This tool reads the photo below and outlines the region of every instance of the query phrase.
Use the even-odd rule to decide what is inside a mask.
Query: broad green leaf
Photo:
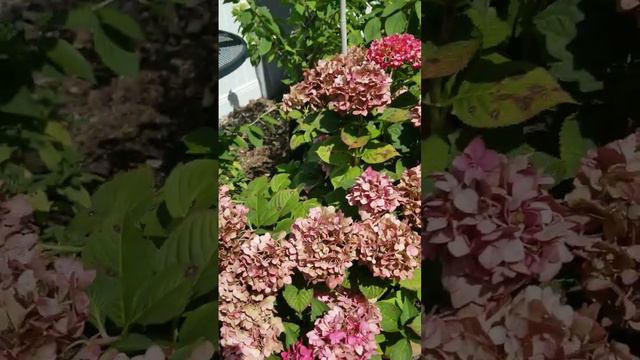
[[[140,41],[144,40],[144,35],[138,23],[132,18],[126,14],[117,10],[112,7],[103,7],[97,11],[97,15],[102,23],[108,25],[122,34],[127,36],[135,40]]]
[[[96,31],[94,30],[99,29],[100,25],[98,18],[95,13],[91,10],[90,6],[84,6],[72,9],[68,13],[65,20],[65,27],[70,29],[77,30],[82,29]]]
[[[401,9],[406,6],[409,2],[409,0],[393,0],[385,7],[381,15],[381,17],[386,17]]]
[[[161,324],[177,317],[183,312],[190,299],[195,281],[192,274],[186,272],[179,266],[172,265],[155,274],[151,279],[142,283],[138,283],[136,287],[138,290],[133,298],[128,300],[134,304],[135,313],[135,317],[132,322],[144,325]]]
[[[31,205],[35,211],[49,212],[51,208],[51,201],[49,201],[47,194],[43,191],[35,191],[35,192],[28,194],[28,199]]]
[[[217,185],[216,177],[217,173],[217,163],[215,160],[203,159],[198,159],[185,164],[178,165],[171,173],[167,179],[163,189],[164,199],[170,214],[174,217],[182,217],[186,216],[190,209],[196,204],[201,203],[206,207],[210,205],[215,201],[215,197]]]
[[[47,51],[46,55],[50,60],[68,75],[75,75],[90,82],[95,83],[96,81],[91,64],[85,59],[83,55],[64,39],[57,39],[53,47]]]
[[[396,332],[400,331],[400,322],[401,310],[392,302],[378,302],[376,304],[381,312],[382,318],[381,325],[382,329],[386,332]]]
[[[40,103],[36,101],[29,89],[25,86],[20,88],[10,100],[4,103],[0,103],[0,113],[6,113],[23,116],[38,118],[44,115],[45,109]]]
[[[372,277],[364,278],[358,280],[358,288],[365,297],[370,300],[376,300],[382,296],[387,290],[389,284],[376,278]]]
[[[422,168],[423,174],[428,175],[434,172],[445,170],[449,165],[450,153],[450,145],[438,135],[432,135],[422,142],[421,146]]]
[[[53,121],[48,121],[46,125],[44,130],[45,134],[49,135],[52,139],[66,146],[72,146],[72,140],[70,135],[66,128],[59,122]]]
[[[259,228],[265,226],[272,225],[276,223],[278,219],[278,213],[274,211],[270,205],[270,201],[263,197],[255,199],[255,202],[251,204],[249,213],[247,214],[247,218],[254,227]]]
[[[51,143],[47,142],[42,144],[38,147],[37,151],[42,161],[49,170],[54,171],[58,168],[58,164],[62,161],[63,157],[60,151],[58,151]]]
[[[420,310],[416,306],[413,300],[408,296],[406,292],[402,291],[397,292],[396,304],[400,308],[401,312],[400,319],[400,323],[404,325],[410,320],[420,314]]]
[[[67,198],[73,202],[80,205],[85,208],[91,207],[91,196],[87,190],[83,187],[76,187],[68,186],[58,190],[59,193]]]
[[[559,0],[553,2],[535,17],[534,22],[536,29],[545,37],[547,50],[549,54],[559,61],[551,64],[551,71],[559,80],[569,82],[578,82],[581,91],[588,92],[599,90],[603,88],[603,83],[599,81],[591,74],[583,69],[576,69],[573,53],[566,48],[576,37],[578,33],[577,25],[584,20],[585,16],[580,8],[581,0]]]
[[[295,344],[300,336],[300,330],[301,332],[300,326],[294,323],[288,322],[283,322],[285,337],[285,348],[287,348]]]
[[[260,38],[260,41],[258,47],[258,51],[260,56],[264,56],[266,54],[271,50],[272,46],[272,42],[264,38]]]
[[[290,148],[293,150],[297,149],[299,147],[307,142],[303,134],[293,134],[290,140]]]
[[[400,155],[397,151],[392,145],[388,144],[381,143],[377,141],[372,141],[366,146],[364,151],[362,155],[362,160],[369,164],[375,164],[382,163],[395,157]]]
[[[291,183],[291,181],[289,178],[289,174],[278,174],[274,176],[273,177],[270,182],[270,187],[273,192],[277,192],[283,189],[284,189],[288,188]]]
[[[318,147],[316,153],[320,159],[326,163],[339,166],[343,165],[350,162],[352,156],[350,154],[345,144],[338,139],[333,137],[321,143]]]
[[[419,268],[415,270],[411,279],[406,279],[402,280],[401,279],[399,283],[401,287],[408,290],[415,291],[417,294],[418,299],[421,300],[421,269]]]
[[[343,143],[347,145],[349,150],[359,148],[365,146],[368,142],[371,136],[358,134],[352,129],[350,129],[342,128],[340,137]]]
[[[522,75],[508,77],[498,82],[486,83],[474,83],[464,80],[459,91],[453,100],[453,110],[455,115],[468,125],[480,128],[494,128],[518,124],[530,119],[543,111],[564,103],[576,103],[569,94],[564,91],[547,71],[541,68],[537,68]]]
[[[215,142],[217,137],[217,133],[214,128],[202,127],[186,135],[183,139],[183,141],[188,149],[188,153],[201,155],[202,154],[213,154],[214,152]]]
[[[560,132],[560,155],[565,167],[567,177],[573,177],[578,173],[582,159],[586,154],[588,150],[595,146],[589,139],[584,138],[580,130],[579,124],[576,118],[573,116],[566,119],[564,122]]]
[[[400,339],[392,345],[386,348],[385,354],[389,357],[390,360],[412,360],[412,352],[411,345],[407,339]]]
[[[408,326],[417,336],[421,336],[421,324],[422,326],[421,316],[417,316],[415,317],[414,317],[410,324]]]
[[[287,190],[282,190],[273,195],[268,205],[269,210],[277,215],[276,220],[283,217],[288,214],[292,212],[299,203],[299,195],[297,190],[289,189],[285,189]]]
[[[102,28],[97,28],[94,32],[94,46],[95,50],[104,64],[117,74],[128,77],[133,77],[138,76],[140,64],[140,57],[137,52],[133,52],[123,48],[107,35]]]
[[[422,78],[427,79],[448,76],[456,73],[464,69],[480,47],[480,41],[476,40],[467,40],[449,43],[438,47],[428,43],[423,45]]]
[[[154,344],[153,340],[144,335],[135,333],[133,333],[124,335],[117,340],[112,346],[122,352],[129,352],[144,351]]]
[[[18,148],[14,147],[5,145],[0,145],[0,164],[11,158],[13,152]]]
[[[285,300],[290,307],[297,312],[300,313],[306,309],[310,304],[313,297],[313,289],[298,288],[293,285],[285,285],[284,289],[282,293]]]
[[[365,26],[364,30],[364,34],[366,42],[370,42],[381,37],[381,29],[382,25],[380,19],[376,17],[370,19]]]
[[[472,22],[480,32],[482,36],[482,48],[488,48],[493,47],[505,41],[510,34],[511,29],[506,21],[501,20],[498,16],[495,8],[490,6],[490,0],[474,0],[470,9],[466,12]]]
[[[408,25],[408,21],[405,14],[402,12],[397,12],[385,20],[385,31],[387,36],[399,33],[402,33],[406,31]]]
[[[363,171],[361,167],[357,166],[343,166],[341,167],[337,167],[331,170],[331,182],[334,188],[334,189],[341,188],[347,190],[351,188],[355,182],[357,178],[361,175]]]
[[[178,334],[178,346],[182,347],[203,339],[216,344],[218,337],[218,326],[217,322],[218,314],[218,305],[216,301],[207,303],[191,311],[184,314],[185,320],[182,325]]]
[[[134,301],[135,296],[146,281],[151,278],[156,248],[150,240],[143,237],[141,230],[137,228],[131,218],[125,220],[122,227],[115,226],[110,229],[97,230],[88,239],[83,252],[83,262],[98,271],[105,279],[93,286],[102,287],[109,286],[114,294],[114,298],[109,303],[103,311],[119,326],[125,326],[133,321],[138,315]]]
[[[323,315],[330,309],[328,305],[321,301],[315,298],[311,298],[311,320],[314,321],[319,317]]]
[[[193,213],[186,218],[175,228],[159,250],[156,260],[156,269],[162,269],[174,264],[181,265],[183,269],[192,269],[192,271],[200,271],[210,262],[217,249],[217,234],[215,224],[217,220],[217,213],[213,210],[206,210]]]
[[[168,360],[192,360],[213,359],[215,348],[213,344],[210,341],[204,340],[196,343],[185,346],[178,349]],[[178,0],[172,0],[175,2]]]
[[[380,118],[382,120],[389,122],[395,123],[407,121],[411,118],[408,110],[404,109],[395,108],[387,107],[384,111]]]

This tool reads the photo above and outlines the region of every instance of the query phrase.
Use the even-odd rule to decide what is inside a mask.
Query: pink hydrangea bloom
[[[298,269],[311,283],[318,283],[325,282],[330,288],[334,288],[343,281],[345,270],[350,267],[355,256],[355,250],[351,242],[352,219],[346,216],[341,212],[331,207],[318,207],[310,209],[306,218],[296,220],[292,226],[290,238],[286,244],[290,258],[295,260]]]
[[[52,259],[43,254],[38,242],[38,230],[32,223],[32,208],[27,198],[23,196],[8,198],[0,193],[0,359],[60,358],[65,348],[74,342],[82,339],[85,323],[89,316],[89,298],[85,291],[95,278],[95,272],[85,270],[79,260],[72,258],[62,258]]]
[[[504,157],[492,150],[486,148],[483,140],[478,136],[468,145],[463,154],[455,159],[452,166],[454,174],[464,179],[464,183],[469,184],[474,180],[483,180],[488,177],[493,177],[497,176],[497,172],[500,164],[504,162]]]
[[[400,194],[393,184],[392,180],[386,175],[376,171],[369,166],[360,177],[356,181],[346,198],[349,204],[358,207],[361,218],[366,220],[371,217],[394,211],[400,204]]]
[[[373,110],[382,111],[391,101],[391,78],[377,64],[367,61],[365,51],[360,48],[353,48],[345,55],[338,55],[332,59],[319,61],[316,67],[305,71],[303,81],[291,87],[290,93],[283,96],[283,107],[285,111],[301,108],[307,106],[314,110],[318,110],[326,106],[344,116],[348,114],[366,116]]]
[[[281,360],[313,360],[313,354],[312,350],[304,346],[301,342],[298,342],[292,346],[288,351],[281,353]]]
[[[410,34],[395,34],[372,42],[367,52],[367,58],[381,66],[383,69],[400,67],[404,64],[407,64],[415,69],[421,68],[421,41]]]
[[[246,284],[255,291],[267,294],[272,294],[276,292],[286,284],[290,284],[295,262],[290,260],[286,250],[282,243],[283,237],[274,239],[269,233],[262,235],[255,235],[241,246],[238,266],[234,270],[238,276],[246,280]]]
[[[412,168],[405,170],[397,187],[400,194],[399,202],[402,209],[402,214],[409,222],[411,224],[417,228],[421,228],[422,224],[421,213],[421,164]]]
[[[373,218],[354,225],[354,235],[359,260],[368,265],[375,277],[394,279],[408,279],[412,277],[413,273],[420,265],[420,235],[412,230],[408,224],[399,220],[393,214],[385,214],[378,218]]]
[[[487,296],[497,295],[527,280],[536,279],[547,281],[557,274],[562,265],[574,258],[566,245],[577,237],[575,230],[576,224],[565,219],[565,209],[558,204],[547,191],[545,187],[553,181],[539,174],[529,163],[527,157],[521,156],[509,160],[498,155],[499,162],[494,169],[494,160],[489,161],[490,167],[458,167],[483,176],[473,176],[474,181],[468,181],[468,171],[435,174],[431,177],[435,182],[436,190],[423,201],[423,218],[427,219],[423,231],[423,253],[428,257],[440,257],[445,265],[443,282],[450,292],[454,307],[460,307],[470,302],[484,302]],[[469,164],[468,157],[474,156],[468,148],[453,164]],[[486,176],[489,169],[493,175]],[[476,147],[477,143],[469,146]]]
[[[421,128],[421,104],[419,104],[411,108],[410,112],[411,122],[415,128]]]
[[[315,359],[322,360],[367,360],[373,355],[376,349],[376,343],[375,336],[381,332],[380,324],[381,316],[380,312],[376,305],[370,303],[360,295],[355,295],[339,292],[334,298],[324,297],[319,298],[328,304],[330,309],[324,316],[316,320],[314,329],[306,334]]]

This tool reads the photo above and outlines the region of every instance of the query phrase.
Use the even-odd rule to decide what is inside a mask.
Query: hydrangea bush
[[[224,184],[219,191],[220,307],[221,344],[224,359],[288,359],[364,360],[371,359],[409,360],[420,356],[421,270],[420,230],[421,222],[421,167],[419,161],[419,135],[414,129],[420,125],[420,85],[421,41],[414,35],[389,26],[385,36],[373,36],[365,47],[357,43],[344,54],[328,54],[303,72],[302,80],[292,86],[281,102],[280,116],[290,121],[293,130],[290,140],[293,155],[288,163],[280,164],[273,176],[256,178],[245,184]],[[390,5],[388,11],[404,17],[406,9]]]

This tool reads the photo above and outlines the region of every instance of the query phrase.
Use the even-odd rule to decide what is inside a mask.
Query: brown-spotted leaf
[[[496,82],[476,83],[467,81],[463,82],[458,93],[452,101],[454,114],[468,125],[479,128],[493,128],[519,124],[535,116],[544,111],[563,103],[575,103],[571,96],[563,90],[552,75],[542,68],[536,68],[524,74],[508,77]]]
[[[426,79],[442,77],[454,74],[464,69],[480,47],[481,42],[478,40],[467,40],[454,42],[438,47],[428,43],[423,45],[422,78]]]
[[[369,164],[375,164],[382,163],[394,157],[399,156],[399,154],[393,146],[389,144],[379,143],[381,142],[374,141],[368,145],[363,153],[362,158],[363,161]]]
[[[347,145],[349,149],[361,148],[367,144],[370,139],[370,135],[363,135],[359,134],[353,129],[342,129],[340,137],[343,143]]]
[[[379,118],[387,122],[397,123],[406,121],[410,119],[410,115],[408,110],[404,109],[396,108],[389,108],[391,107],[385,109],[383,114]]]

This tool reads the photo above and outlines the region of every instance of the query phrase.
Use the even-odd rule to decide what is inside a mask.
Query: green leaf
[[[381,37],[381,27],[382,25],[380,19],[376,17],[374,17],[367,22],[364,29],[364,34],[366,42],[370,42]]]
[[[300,326],[294,323],[287,322],[283,322],[285,337],[285,347],[287,348],[291,346],[296,343],[300,335],[300,330],[301,332]]]
[[[145,351],[155,343],[145,335],[134,333],[124,335],[117,340],[112,346],[122,352],[128,352]]]
[[[341,188],[347,190],[351,188],[355,182],[357,178],[361,175],[363,171],[361,167],[357,166],[343,166],[332,169],[330,175],[332,184],[334,189]]]
[[[10,159],[12,155],[17,148],[15,147],[4,145],[0,145],[0,164]]]
[[[364,151],[362,155],[362,160],[369,164],[375,164],[382,163],[395,157],[400,155],[397,151],[392,145],[388,144],[381,143],[377,141],[372,141],[366,146]]]
[[[421,147],[422,161],[422,170],[425,175],[428,175],[434,172],[445,170],[448,167],[450,158],[450,145],[443,139],[439,136],[434,134],[422,141]]]
[[[175,218],[186,216],[191,208],[196,204],[203,203],[203,207],[208,207],[214,203],[217,186],[216,176],[217,172],[217,163],[215,160],[203,159],[198,159],[185,164],[178,165],[171,173],[167,179],[163,188],[164,199],[170,214]]]
[[[72,9],[68,13],[65,20],[65,27],[71,29],[78,30],[82,29],[96,31],[95,30],[100,28],[100,24],[98,18],[95,13],[91,10],[90,6],[84,6]]]
[[[91,64],[85,59],[83,55],[64,39],[58,39],[53,47],[47,51],[46,55],[52,62],[60,68],[68,75],[75,75],[88,81],[95,83],[96,81]]]
[[[575,116],[571,116],[564,121],[560,133],[560,156],[566,170],[566,177],[574,177],[580,169],[582,158],[586,155],[587,151],[595,146],[593,142],[583,137],[580,128],[579,124]]]
[[[181,265],[184,270],[193,269],[190,271],[197,271],[201,270],[210,262],[217,250],[217,233],[216,228],[217,216],[217,212],[213,210],[206,210],[193,213],[181,222],[171,233],[158,252],[156,260],[156,269],[162,269],[174,264]]]
[[[386,292],[389,285],[388,283],[376,278],[370,276],[364,278],[358,279],[358,288],[365,297],[370,300],[376,300],[382,296]]]
[[[428,43],[423,45],[423,55],[422,78],[426,79],[437,78],[452,75],[460,71],[465,68],[476,53],[480,46],[480,41],[476,40],[468,40],[449,43],[436,48],[433,44]]]
[[[299,205],[299,195],[297,190],[289,189],[285,189],[287,190],[282,190],[273,195],[273,196],[269,202],[268,207],[269,211],[277,215],[276,219],[281,218],[290,213]]]
[[[551,64],[551,71],[559,80],[569,82],[578,82],[581,91],[588,92],[599,90],[603,88],[603,83],[599,81],[591,74],[583,69],[576,69],[573,53],[566,48],[576,37],[578,33],[577,24],[583,21],[585,17],[580,8],[581,0],[559,0],[553,2],[534,18],[534,23],[537,30],[545,37],[547,50],[550,55],[559,61]]]
[[[39,118],[44,115],[45,108],[40,103],[36,101],[32,94],[26,86],[20,88],[12,98],[5,103],[0,103],[0,113],[5,113],[29,117]]]
[[[195,280],[190,273],[184,271],[180,266],[173,265],[155,274],[152,278],[142,284],[138,283],[137,286],[138,290],[133,300],[136,317],[131,322],[144,325],[162,324],[175,318],[182,314],[190,299]]]
[[[410,343],[407,339],[400,339],[392,345],[387,348],[385,353],[389,358],[391,360],[412,360],[412,351]]]
[[[298,313],[302,313],[310,304],[313,297],[313,289],[298,288],[294,285],[285,285],[284,289],[282,293],[285,300],[290,307]]]
[[[547,71],[541,68],[537,68],[524,74],[505,78],[497,82],[483,83],[475,83],[463,80],[459,92],[453,100],[453,110],[455,115],[468,125],[480,128],[493,128],[519,124],[537,115],[541,112],[563,103],[576,103],[569,94],[564,91]]]
[[[498,45],[507,39],[511,30],[507,22],[500,19],[496,13],[496,9],[490,6],[490,0],[474,0],[470,9],[466,12],[472,22],[478,29],[482,35],[482,48],[489,48]]]
[[[397,123],[406,121],[410,119],[410,115],[408,110],[404,109],[395,108],[387,107],[384,111],[380,118],[381,120],[393,123]]]
[[[399,33],[402,33],[406,31],[408,23],[406,16],[403,12],[398,12],[393,15],[387,18],[385,22],[385,31],[387,36]]]
[[[85,208],[91,207],[91,196],[88,192],[84,187],[73,187],[69,186],[58,190],[58,192],[73,202],[80,205]]]
[[[340,137],[343,143],[347,145],[349,150],[364,147],[368,142],[371,136],[365,135],[361,135],[357,133],[355,129],[342,128]]]
[[[183,139],[183,141],[187,148],[189,154],[195,154],[199,155],[206,154],[213,154],[215,147],[215,143],[217,136],[217,132],[212,128],[206,127],[202,127],[186,135]]]
[[[264,38],[260,38],[260,41],[258,47],[258,51],[260,56],[264,56],[266,54],[271,50],[272,46],[272,42]]]
[[[51,201],[49,201],[47,194],[43,191],[37,191],[32,193],[28,194],[28,198],[30,203],[34,210],[39,211],[45,212],[49,212],[51,208]]]
[[[291,183],[291,181],[289,178],[289,174],[277,174],[271,179],[270,184],[271,189],[273,192],[277,192],[283,189],[287,189]]]
[[[414,291],[417,293],[417,297],[421,300],[421,269],[419,268],[415,270],[411,279],[406,279],[402,280],[401,279],[399,283],[402,288],[409,290]]]
[[[397,294],[396,302],[401,311],[400,319],[400,323],[404,325],[410,320],[420,314],[420,310],[415,306],[414,301],[407,296],[406,292],[400,290]]]
[[[311,303],[311,321],[316,321],[314,320],[324,315],[330,309],[328,305],[321,301],[315,298],[312,298]]]
[[[115,72],[116,74],[128,77],[133,77],[137,76],[139,72],[140,60],[139,54],[135,52],[132,52],[123,48],[115,42],[105,33],[103,29],[99,28],[94,31],[94,47],[96,52],[105,65]]]
[[[417,336],[421,336],[421,324],[422,326],[421,316],[417,316],[415,317],[414,317],[410,324],[408,326]]]
[[[263,197],[256,199],[254,203],[251,204],[249,213],[247,214],[247,218],[252,225],[257,228],[260,228],[264,226],[272,225],[276,223],[278,219],[278,213],[274,211],[270,204],[269,200]]]
[[[214,346],[211,342],[207,341],[200,341],[200,342],[179,348],[169,359],[172,360],[193,360],[208,359],[212,359],[215,352]],[[172,0],[175,2],[176,0]]]
[[[54,140],[65,146],[71,146],[73,145],[70,134],[67,130],[61,123],[53,121],[48,121],[45,127],[44,133],[48,135]]]
[[[339,166],[349,163],[352,157],[347,148],[345,144],[335,137],[330,137],[332,138],[326,140],[319,145],[316,153],[320,159],[326,163]]]
[[[381,15],[381,17],[386,17],[401,9],[406,6],[409,2],[409,0],[393,0],[385,7]]]
[[[217,342],[218,334],[217,317],[218,319],[218,305],[216,301],[207,303],[185,314],[184,313],[185,319],[180,329],[178,336],[179,341],[178,346],[182,347],[203,339],[207,340],[215,344]]]
[[[144,40],[144,35],[138,23],[132,18],[124,13],[121,12],[112,7],[103,7],[97,11],[97,15],[102,23],[108,25],[122,34],[127,36],[135,40],[140,41]]]
[[[58,168],[58,164],[61,162],[63,158],[61,152],[56,149],[51,143],[47,142],[42,144],[36,149],[42,161],[49,170],[54,171]]]
[[[381,312],[382,318],[381,325],[382,329],[386,332],[396,332],[400,331],[400,322],[401,310],[392,302],[378,302],[376,304]]]

